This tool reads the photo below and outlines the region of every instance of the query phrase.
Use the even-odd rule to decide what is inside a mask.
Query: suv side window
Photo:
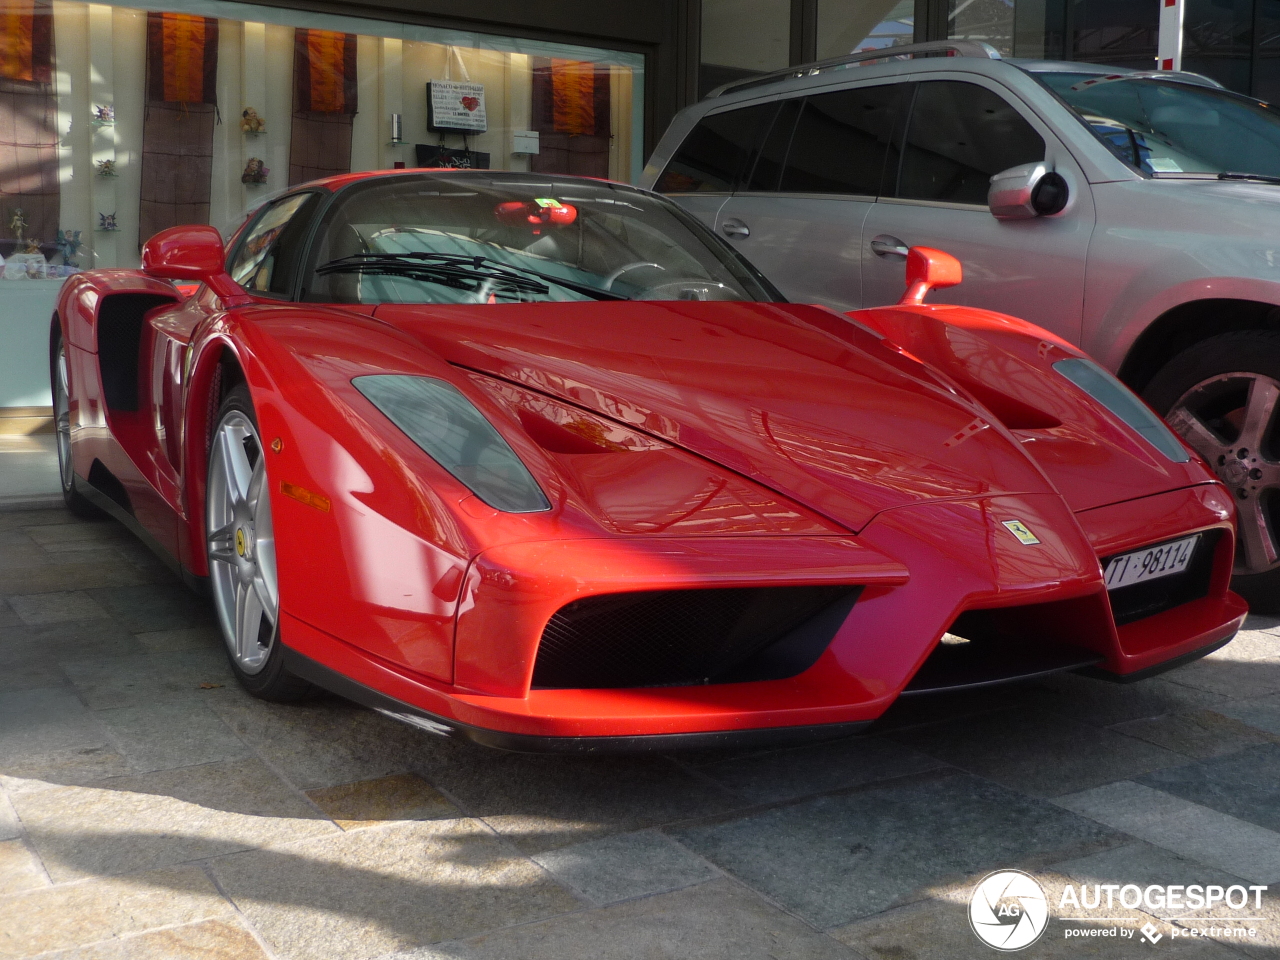
[[[270,205],[250,228],[240,243],[228,272],[236,282],[249,291],[284,296],[290,295],[305,240],[306,229],[310,222],[309,212],[314,209],[321,195],[309,192],[288,196]]]
[[[704,117],[688,135],[654,186],[655,192],[663,193],[730,192],[750,161],[754,160],[757,149],[777,110],[777,103],[765,103]]]
[[[879,194],[883,170],[899,110],[898,103],[903,90],[909,88],[903,84],[885,84],[837,91],[808,97],[795,130],[780,186],[780,191],[832,194],[848,194],[874,197]]]
[[[922,81],[917,87],[904,147],[897,196],[902,198],[986,205],[990,176],[1018,165],[1041,161],[1045,156],[1045,141],[1006,100],[981,85],[960,81]]]

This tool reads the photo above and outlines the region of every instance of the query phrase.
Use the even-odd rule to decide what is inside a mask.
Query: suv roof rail
[[[766,84],[785,79],[809,76],[863,62],[935,55],[1002,59],[1001,54],[991,45],[981,41],[959,40],[934,41],[869,50],[807,64],[788,67],[780,70],[727,83],[710,91],[703,99],[715,98],[729,92]]]

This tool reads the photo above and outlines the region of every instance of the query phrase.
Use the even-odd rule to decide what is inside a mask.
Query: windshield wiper
[[[1221,180],[1236,181],[1248,181],[1261,182],[1275,184],[1280,184],[1280,177],[1260,174],[1232,172],[1222,172],[1217,174],[1217,179]]]
[[[317,274],[349,271],[395,273],[401,272],[407,275],[420,275],[424,279],[430,279],[433,273],[489,279],[502,280],[521,290],[543,294],[549,292],[545,285],[526,278],[530,276],[583,294],[596,300],[627,300],[623,296],[527,268],[519,267],[489,257],[421,252],[405,253],[360,253],[333,260],[317,268]]]
[[[315,269],[318,275],[343,272],[355,272],[384,275],[402,276],[471,291],[477,290],[485,280],[496,282],[519,293],[548,294],[549,288],[546,284],[506,271],[467,268],[460,265],[437,263],[407,262],[402,255],[358,254],[331,261]]]

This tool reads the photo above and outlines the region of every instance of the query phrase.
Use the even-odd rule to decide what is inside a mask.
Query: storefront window
[[[1233,91],[1246,92],[1250,90],[1250,65],[1253,43],[1253,0],[1190,0],[1185,10],[1182,69],[1211,77]]]
[[[265,198],[295,183],[330,174],[404,166],[469,166],[630,179],[641,171],[645,59],[636,54],[211,0],[161,0],[121,6],[49,0],[0,0],[0,314],[34,328],[45,343],[56,289],[67,274],[91,267],[137,266],[141,243],[159,229],[182,223],[208,223],[227,229]],[[4,372],[0,406],[47,404],[47,379],[36,364],[25,387]]]
[[[1069,0],[1071,59],[1145,70],[1154,69],[1158,50],[1159,5],[1148,0]]]
[[[643,60],[635,55],[227,3],[179,0],[182,10],[156,10],[45,0],[0,0],[3,34],[0,62],[0,248],[6,281],[60,277],[76,268],[137,265],[140,244],[158,229],[181,223],[231,224],[266,195],[315,177],[379,168],[458,165],[630,179],[640,168]]]
[[[1009,56],[1013,55],[1015,0],[950,0],[948,15],[948,38],[971,39],[985,42],[996,48],[1002,55]]]
[[[913,43],[915,27],[915,0],[817,0],[817,59],[825,59],[865,51]]]
[[[789,64],[791,9],[791,0],[702,0],[701,49],[699,80],[700,95],[704,95],[716,86],[755,74],[784,68]]]

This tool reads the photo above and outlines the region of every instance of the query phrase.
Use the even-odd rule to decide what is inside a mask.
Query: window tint
[[[744,178],[740,189],[751,191],[774,191],[778,189],[779,180],[791,142],[797,116],[803,104],[803,98],[796,98],[782,102],[772,125],[761,146],[750,175]]]
[[[727,192],[732,190],[737,179],[754,155],[763,136],[777,109],[773,102],[709,116],[703,119],[688,136],[656,184],[654,190],[665,193]]]
[[[837,91],[807,98],[796,128],[781,185],[782,191],[878,196],[887,151],[892,137],[902,85],[892,84]]]
[[[912,110],[901,166],[901,175],[897,195],[905,198],[985,205],[991,176],[1012,167],[1045,159],[1045,142],[1009,103],[983,86],[959,81],[931,81],[919,83]]]
[[[319,200],[319,194],[304,193],[287,197],[271,205],[250,228],[240,245],[230,269],[231,277],[244,288],[253,292],[289,295],[296,272],[310,218],[307,214]]]

